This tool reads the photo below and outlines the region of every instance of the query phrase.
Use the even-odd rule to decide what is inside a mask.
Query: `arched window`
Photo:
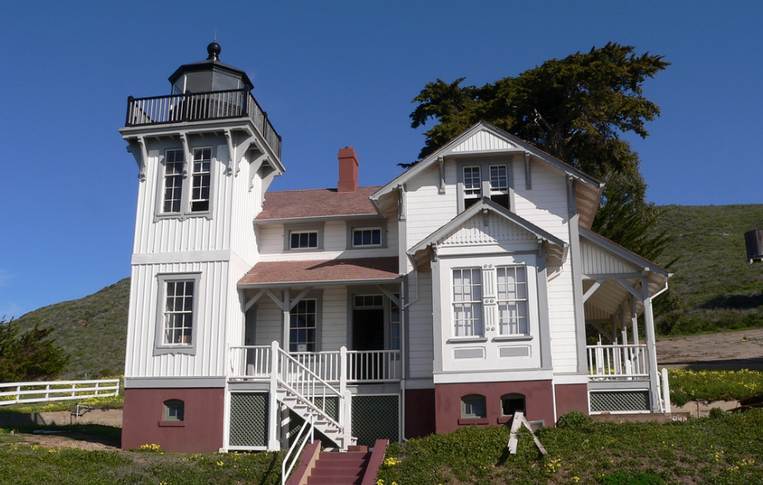
[[[486,411],[485,398],[483,395],[473,394],[464,396],[461,399],[461,418],[469,419],[484,418],[486,417]]]
[[[526,404],[525,395],[518,393],[509,393],[501,397],[501,414],[504,416],[513,416],[515,412],[520,411],[526,414]]]
[[[175,399],[172,399],[164,401],[163,421],[169,421],[180,422],[184,421],[184,402],[181,400]]]

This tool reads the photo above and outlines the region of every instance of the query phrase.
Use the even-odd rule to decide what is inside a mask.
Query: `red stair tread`
[[[361,483],[370,455],[366,449],[359,447],[354,450],[342,453],[338,452],[321,452],[315,466],[308,479],[308,485],[353,485]]]

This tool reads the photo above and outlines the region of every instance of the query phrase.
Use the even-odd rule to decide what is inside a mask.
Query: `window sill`
[[[159,427],[185,427],[185,422],[183,421],[159,421],[158,424]]]
[[[210,211],[206,211],[204,212],[197,212],[175,213],[163,213],[155,214],[154,218],[154,222],[162,220],[178,220],[182,222],[187,219],[200,218],[205,218],[208,220],[212,220],[212,215]]]
[[[487,418],[459,418],[458,420],[458,424],[461,425],[485,425],[489,424],[489,423]]]
[[[499,416],[497,419],[497,423],[500,424],[505,424],[511,422],[513,418],[513,416]]]
[[[195,355],[195,347],[191,346],[163,346],[159,347],[155,347],[153,353],[154,356],[158,355],[171,354],[186,354]]]
[[[468,343],[480,343],[487,342],[488,339],[484,337],[460,337],[456,338],[451,338],[445,341],[449,344]]]
[[[493,341],[498,342],[524,341],[529,341],[534,338],[530,335],[509,335],[507,336],[497,336],[492,338]]]

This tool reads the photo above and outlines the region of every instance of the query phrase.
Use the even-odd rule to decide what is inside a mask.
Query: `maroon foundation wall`
[[[155,443],[161,445],[162,449],[169,451],[188,452],[214,452],[219,450],[223,445],[224,388],[197,388],[143,389],[127,388],[124,395],[122,442],[122,449],[134,449],[145,443]],[[180,423],[162,423],[164,400],[175,399],[184,401],[184,421]]]
[[[555,385],[557,416],[560,417],[572,411],[578,411],[589,415],[588,402],[588,385],[584,383],[582,384],[559,384]]]
[[[501,413],[501,397],[506,394],[513,393],[520,393],[524,395],[528,420],[543,420],[545,426],[554,426],[552,385],[550,380],[529,381],[473,383],[435,384],[435,399],[436,433],[449,433],[463,426],[474,425],[495,425],[505,422]],[[480,394],[486,397],[486,419],[461,420],[461,398],[470,394]]]
[[[405,391],[405,437],[410,438],[426,436],[435,432],[435,389],[411,389]]]

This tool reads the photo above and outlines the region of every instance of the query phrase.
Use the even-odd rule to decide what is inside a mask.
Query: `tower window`
[[[205,212],[209,210],[210,200],[211,168],[211,148],[196,148],[194,151],[191,194],[191,212]]]
[[[164,182],[163,199],[163,213],[180,213],[182,204],[183,180],[184,154],[183,150],[180,149],[176,150],[166,150],[165,155]]]
[[[163,406],[163,421],[178,422],[184,422],[184,401],[176,399],[171,399],[164,401]]]
[[[485,398],[483,395],[474,394],[461,397],[461,418],[466,419],[471,419],[486,418],[486,411]]]
[[[195,280],[167,280],[165,286],[164,333],[164,339],[163,343],[166,345],[192,345],[192,339]]]

